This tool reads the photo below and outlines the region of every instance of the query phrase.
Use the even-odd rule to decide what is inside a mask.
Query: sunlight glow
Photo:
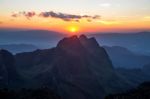
[[[80,29],[76,26],[70,26],[69,28],[68,26],[68,31],[72,34],[77,34],[77,33],[79,30]]]

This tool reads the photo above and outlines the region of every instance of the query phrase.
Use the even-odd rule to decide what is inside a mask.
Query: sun
[[[75,27],[70,27],[70,32],[76,32],[77,30],[77,28]]]
[[[69,28],[68,26],[68,31],[72,34],[77,34],[77,33],[79,30],[80,29],[76,26],[70,26]]]

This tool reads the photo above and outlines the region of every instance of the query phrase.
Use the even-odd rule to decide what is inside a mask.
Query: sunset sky
[[[29,29],[40,29],[51,30],[65,33],[70,32],[80,32],[78,33],[85,32],[125,32],[132,31],[130,32],[139,31],[149,31],[150,29],[150,0],[0,0],[0,28],[8,28]]]

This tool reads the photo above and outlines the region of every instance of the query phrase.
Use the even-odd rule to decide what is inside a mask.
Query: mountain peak
[[[73,44],[77,42],[78,42],[78,38],[75,34],[74,36],[68,37],[66,37],[59,41],[57,45],[59,47],[63,46],[65,44],[66,45],[67,43],[67,45],[71,43]]]
[[[79,36],[79,39],[82,40],[87,40],[88,38],[83,34]]]
[[[75,34],[74,36],[63,38],[65,39],[60,40],[58,44],[57,43],[57,47],[63,49],[63,50],[67,50],[68,52],[68,50],[73,51],[78,51],[76,50],[82,49],[82,45],[79,39]]]
[[[65,49],[64,48],[66,49],[73,50],[81,49],[79,48],[87,46],[94,47],[99,47],[99,45],[95,38],[94,37],[90,38],[88,38],[84,35],[83,34],[79,36],[79,37],[75,35],[70,37],[67,37],[59,41],[59,44],[58,42],[57,47]]]

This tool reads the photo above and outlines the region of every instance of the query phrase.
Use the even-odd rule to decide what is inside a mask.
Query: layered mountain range
[[[38,50],[31,52],[26,52],[17,54],[13,56],[12,54],[7,51],[3,50],[0,51],[0,61],[1,63],[0,68],[4,69],[0,74],[1,80],[0,78],[0,83],[8,84],[5,86],[11,86],[12,88],[17,85],[18,88],[35,88],[48,87],[56,91],[62,99],[103,99],[105,95],[107,95],[111,93],[115,93],[129,89],[134,87],[136,82],[132,82],[114,69],[111,61],[105,49],[98,44],[95,38],[88,38],[84,35],[78,36],[67,37],[59,41],[56,47],[50,49]],[[1,78],[5,78],[9,79],[8,77],[12,79],[13,83],[8,83],[8,81]],[[12,67],[10,69],[6,67]],[[2,72],[6,70],[8,72]]]
[[[103,46],[106,51],[108,54],[110,58],[111,59],[114,66],[114,67],[118,68],[119,67],[131,69],[139,68],[143,68],[143,66],[150,63],[150,56],[146,55],[142,55],[138,53],[135,53],[131,51],[126,48],[118,46],[114,46],[110,47],[106,46]]]

